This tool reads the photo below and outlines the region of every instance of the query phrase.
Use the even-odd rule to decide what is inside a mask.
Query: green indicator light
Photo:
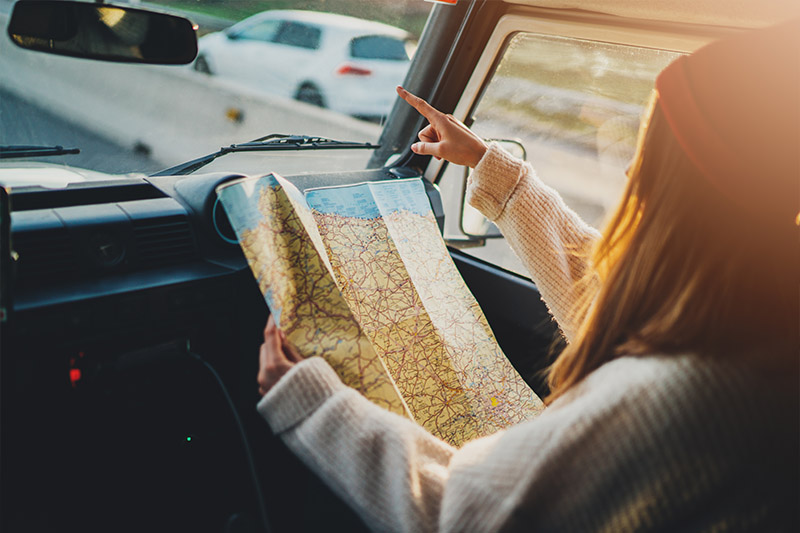
[[[192,437],[191,436],[187,436],[186,438],[186,442],[190,442],[192,441]]]

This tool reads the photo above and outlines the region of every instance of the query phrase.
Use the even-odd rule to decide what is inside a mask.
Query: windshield
[[[13,45],[4,31],[0,38],[0,146],[43,146],[81,149],[79,154],[45,156],[37,152],[26,158],[0,159],[0,182],[4,169],[28,166],[68,167],[115,174],[148,174],[191,160],[235,143],[242,143],[276,133],[316,136],[345,141],[376,143],[397,95],[393,88],[404,80],[415,46],[433,4],[419,0],[216,0],[151,0],[146,7],[187,17],[198,26],[198,57],[187,66],[158,66],[102,62],[26,51]],[[229,154],[204,167],[202,172],[227,171],[253,174],[271,172],[284,174],[365,169],[372,150],[347,150]],[[0,0],[0,20],[5,28],[14,2]],[[96,179],[96,174],[80,171],[86,179]]]

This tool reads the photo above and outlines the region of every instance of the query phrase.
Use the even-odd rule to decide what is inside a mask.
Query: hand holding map
[[[278,380],[303,358],[292,344],[288,342],[284,333],[276,327],[273,315],[270,315],[264,333],[264,342],[261,346],[259,356],[259,371],[257,377],[257,381],[259,385],[259,394],[263,396],[276,384]]]
[[[457,445],[535,416],[544,406],[504,357],[479,307],[459,275],[441,237],[420,179],[379,181],[335,188],[309,189],[304,195],[288,181],[276,175],[248,178],[220,186],[218,193],[275,320],[303,357],[318,355],[326,359],[344,382],[384,408],[408,416],[445,441]]]

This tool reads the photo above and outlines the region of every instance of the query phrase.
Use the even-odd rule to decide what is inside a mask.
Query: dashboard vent
[[[77,271],[77,264],[74,252],[73,243],[65,231],[49,231],[44,232],[13,234],[13,247],[19,258],[16,266],[19,283],[29,283],[44,284],[53,281],[61,280],[74,276]]]
[[[133,226],[135,243],[141,267],[157,267],[186,261],[197,256],[197,247],[188,221],[182,216],[173,216],[134,221]]]

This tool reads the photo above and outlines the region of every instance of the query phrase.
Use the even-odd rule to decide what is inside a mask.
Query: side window
[[[409,56],[405,41],[393,37],[377,35],[355,37],[350,44],[350,54],[352,58],[363,59],[404,60],[408,60]]]
[[[238,39],[261,41],[268,42],[273,40],[280,24],[280,21],[274,20],[270,20],[257,23],[246,28],[240,31],[235,34]]]
[[[625,185],[625,170],[634,153],[641,116],[648,101],[656,75],[679,54],[674,52],[600,42],[517,32],[509,41],[498,66],[473,114],[472,129],[485,139],[516,139],[524,146],[528,159],[541,179],[560,193],[567,204],[592,226],[601,227],[609,211],[615,207]],[[449,200],[447,235],[458,237],[471,232],[469,228],[488,228],[488,222],[469,206],[462,210],[464,168],[450,165],[439,184]],[[484,246],[468,248],[464,251],[508,269],[526,275],[525,270],[503,239],[489,239]],[[458,206],[451,199],[459,197]]]
[[[315,49],[319,48],[321,36],[321,29],[304,24],[293,22],[285,22],[281,27],[275,39],[276,43],[303,48],[311,49]]]

